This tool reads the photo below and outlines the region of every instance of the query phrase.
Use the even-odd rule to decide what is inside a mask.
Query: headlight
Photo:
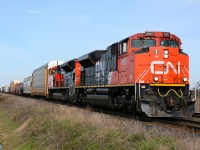
[[[164,54],[168,54],[168,50],[164,50]]]
[[[154,81],[157,82],[158,81],[158,77],[154,77]]]
[[[168,58],[168,55],[164,55],[164,58]]]
[[[169,51],[168,50],[164,50],[164,57],[165,59],[169,57],[168,56]]]
[[[187,78],[183,78],[183,81],[186,82],[187,82]]]

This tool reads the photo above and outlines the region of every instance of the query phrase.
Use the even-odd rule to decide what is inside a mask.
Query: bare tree
[[[200,98],[200,81],[198,81],[196,86],[197,94],[197,98]]]

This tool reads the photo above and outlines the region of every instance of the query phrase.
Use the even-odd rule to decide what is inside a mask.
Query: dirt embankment
[[[118,117],[90,111],[90,110],[73,107],[57,104],[26,98],[10,95],[0,94],[0,142],[3,146],[3,149],[96,149],[169,149],[199,149],[200,145],[199,138],[191,136],[191,134],[185,132],[181,129],[173,129],[156,126],[151,123],[151,122],[147,124],[136,120]]]

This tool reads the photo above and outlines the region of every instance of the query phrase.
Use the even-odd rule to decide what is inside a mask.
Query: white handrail
[[[135,101],[136,99],[137,92],[136,88],[136,84],[139,79],[143,76],[143,73],[144,75],[146,71],[150,69],[151,68],[147,69],[139,76],[139,77],[135,82]]]
[[[151,68],[150,66],[141,78],[140,77],[139,84],[139,97],[142,101],[144,99],[141,99],[140,86],[141,81],[146,74],[150,69]]]

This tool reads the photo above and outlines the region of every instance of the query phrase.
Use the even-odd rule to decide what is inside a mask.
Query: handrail
[[[143,99],[141,97],[140,88],[140,84],[142,79],[150,69],[151,68],[150,66],[141,78],[140,77],[139,84],[139,97],[142,101]]]
[[[140,78],[146,71],[145,69],[144,71],[135,82],[135,101],[136,99],[137,92],[136,89],[136,84],[137,82]]]
[[[138,78],[135,82],[135,101],[137,97],[136,98],[137,94],[137,89],[136,91],[137,84],[136,84],[138,80],[142,77],[144,77],[142,76],[146,74],[146,73],[150,68],[149,66],[149,69],[147,69],[144,71],[143,72]]]

